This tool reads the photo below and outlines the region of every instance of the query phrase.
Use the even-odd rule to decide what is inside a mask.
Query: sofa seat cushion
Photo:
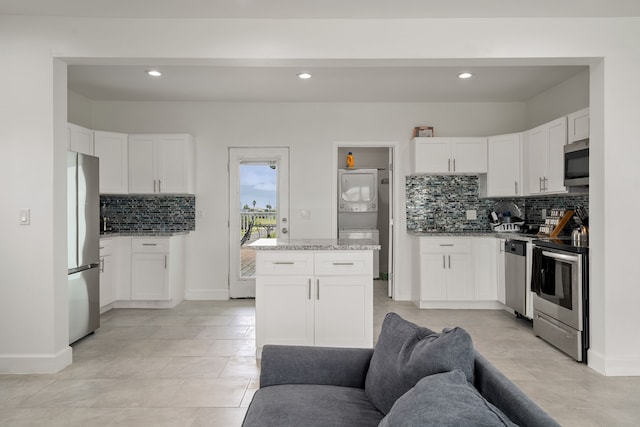
[[[365,390],[367,396],[378,410],[386,415],[397,399],[409,390],[421,379],[426,376],[458,369],[462,371],[469,382],[473,383],[475,355],[471,338],[463,328],[444,329],[440,334],[427,328],[421,327],[405,320],[395,313],[388,313],[383,322],[380,335],[375,347],[365,381]]]
[[[370,402],[366,396],[363,389],[328,385],[287,384],[266,387],[259,390],[255,393],[242,426],[247,427],[259,426],[263,427],[276,426],[280,427],[321,426],[349,427],[366,426],[377,426],[384,416]]]
[[[464,373],[459,370],[455,370],[447,373],[437,374],[423,378],[415,386],[396,401],[390,411],[380,423],[378,427],[412,427],[416,426],[427,427],[518,427],[496,407],[490,403],[468,382]]]

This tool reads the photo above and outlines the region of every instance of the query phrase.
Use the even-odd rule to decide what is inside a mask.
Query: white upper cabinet
[[[122,133],[99,131],[94,131],[95,154],[100,160],[100,194],[128,194],[128,135]]]
[[[193,193],[195,177],[195,145],[194,138],[187,134],[141,134],[137,135],[129,135],[129,192],[146,194],[171,193]]]
[[[474,137],[422,137],[413,139],[413,146],[414,174],[440,174],[467,173],[471,174],[487,172],[487,139]]]
[[[589,129],[590,125],[589,112],[589,108],[583,109],[568,115],[568,143],[570,143],[590,138],[589,137]]]
[[[528,188],[528,194],[534,195],[538,194],[563,193],[567,191],[564,185],[564,146],[567,142],[567,117],[565,116],[525,132],[526,158]]]
[[[78,152],[83,154],[94,155],[94,146],[93,131],[89,129],[71,123],[67,123],[67,149],[70,151]]]
[[[522,174],[522,133],[516,133],[504,135],[488,137],[488,171],[486,177],[481,179],[481,190],[480,192],[483,197],[513,197],[523,195]]]

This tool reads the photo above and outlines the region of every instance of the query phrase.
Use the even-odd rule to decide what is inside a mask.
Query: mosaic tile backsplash
[[[575,195],[562,195],[508,199],[480,199],[479,194],[478,176],[457,175],[435,176],[406,176],[406,202],[407,230],[413,231],[470,232],[491,231],[489,216],[497,201],[509,201],[515,203],[521,211],[527,224],[543,224],[542,209],[548,209],[561,208],[570,209],[581,204],[588,212],[589,198],[587,194]],[[466,220],[466,210],[477,210],[477,220]]]
[[[109,218],[107,222],[109,231],[130,232],[164,232],[191,231],[195,230],[196,204],[194,195],[100,195],[101,216]]]

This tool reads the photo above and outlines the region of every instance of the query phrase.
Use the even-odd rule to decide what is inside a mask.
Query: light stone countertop
[[[255,241],[246,247],[257,250],[302,251],[308,250],[312,251],[317,250],[380,250],[382,245],[376,244],[373,240],[367,239],[293,239],[288,241],[269,238],[263,238]]]
[[[491,237],[508,239],[513,240],[531,241],[547,237],[548,236],[539,236],[536,234],[512,233],[504,232],[481,231],[465,232],[448,232],[414,231],[407,231],[408,235],[418,237]]]
[[[169,237],[183,235],[188,235],[191,231],[168,231],[164,232],[150,231],[106,231],[108,232],[101,233],[99,237],[101,238],[118,237]]]

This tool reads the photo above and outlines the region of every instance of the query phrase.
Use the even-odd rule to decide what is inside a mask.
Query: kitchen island
[[[372,348],[373,344],[373,252],[381,247],[371,240],[311,239],[285,241],[276,239],[260,239],[248,246],[256,250],[256,344],[258,358],[264,344],[301,345]]]

